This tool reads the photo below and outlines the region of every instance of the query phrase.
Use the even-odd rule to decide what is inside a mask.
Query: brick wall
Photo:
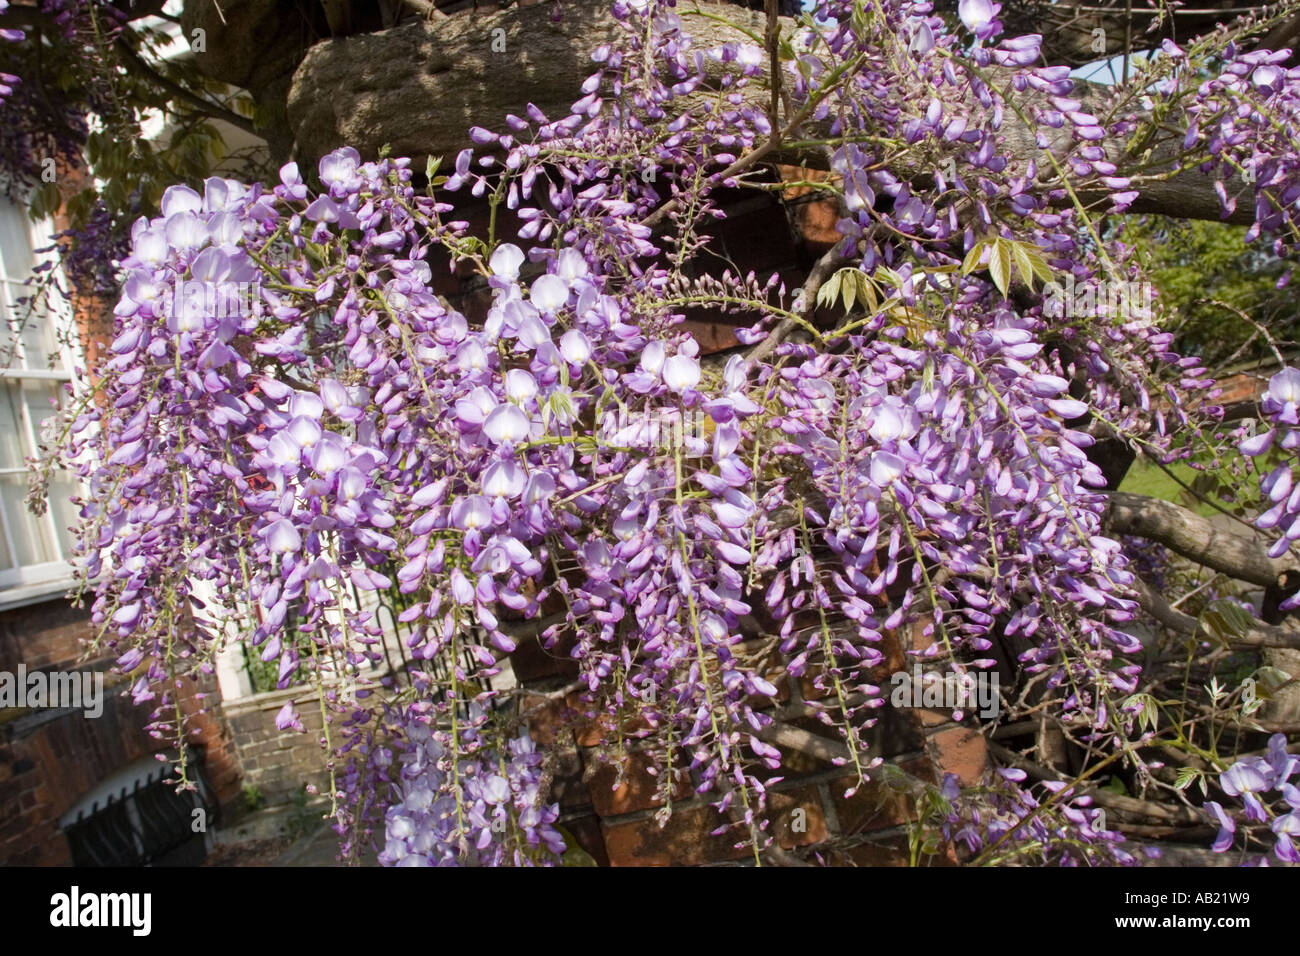
[[[298,687],[252,695],[225,702],[224,708],[242,773],[242,782],[245,787],[255,787],[268,806],[291,802],[308,785],[320,793],[328,793],[328,773],[325,767],[325,754],[321,744],[322,722],[316,692]],[[290,699],[294,700],[305,732],[279,730],[275,723],[276,714]]]
[[[556,697],[577,675],[576,663],[564,657],[562,647],[546,651],[536,640],[524,641],[510,657],[515,676],[531,691],[520,702],[533,738],[550,750],[546,771],[552,776],[551,797],[561,805],[561,825],[598,864],[620,866],[715,865],[752,861],[751,850],[734,846],[742,832],[713,833],[730,822],[708,805],[717,795],[695,796],[696,779],[684,774],[674,785],[671,815],[663,826],[656,820],[658,782],[646,769],[658,763],[638,747],[635,726],[625,726],[621,743],[608,720],[592,719],[576,692]],[[849,767],[783,747],[782,779],[768,788],[768,813],[777,845],[789,851],[826,842],[821,861],[833,865],[909,865],[908,825],[916,819],[916,805],[909,789],[875,779],[851,792],[857,778]],[[946,772],[956,773],[964,785],[977,784],[988,766],[983,737],[972,728],[953,723],[950,713],[925,710],[898,711],[887,705],[877,711],[876,724],[862,737],[868,751],[924,783],[939,783]],[[808,680],[767,673],[780,692],[769,713],[784,724],[824,740],[834,736],[803,705],[824,696]],[[913,650],[922,650],[927,641],[919,629],[905,636],[887,633],[882,649],[886,658],[872,677],[888,697],[889,675],[907,667],[902,640]],[[931,866],[955,863],[955,851],[950,848],[926,858]]]
[[[626,866],[704,865],[748,862],[752,851],[734,846],[744,832],[713,833],[730,822],[709,805],[717,794],[695,795],[697,780],[684,773],[674,784],[671,815],[662,827],[656,818],[658,780],[646,771],[656,763],[629,735],[620,743],[608,727],[590,719],[576,693],[552,701],[544,695],[568,683],[573,669],[565,667],[565,674],[525,681],[536,693],[521,700],[533,738],[551,750],[547,770],[553,775],[552,798],[561,805],[561,824],[599,865]],[[823,861],[834,865],[908,865],[908,825],[917,812],[908,790],[873,780],[846,796],[857,779],[850,769],[788,749],[783,753],[782,779],[768,788],[768,813],[776,843],[788,850],[830,841]],[[978,735],[967,729],[940,724],[948,715],[924,714],[937,733],[930,735],[920,726],[921,714],[912,717],[885,709],[865,739],[871,751],[921,780],[934,780],[933,759],[943,760],[971,782],[983,772],[982,747],[941,735]],[[808,686],[787,678],[782,688],[783,723],[825,738],[830,734],[814,717],[790,717]],[[517,654],[511,662],[518,672],[522,660]]]
[[[1259,373],[1243,373],[1230,376],[1216,383],[1221,391],[1218,402],[1226,406],[1241,402],[1247,402],[1257,400],[1267,388],[1269,378],[1277,369],[1275,365]]]
[[[137,707],[125,693],[127,682],[107,672],[112,656],[99,655],[82,660],[85,643],[93,634],[86,610],[73,608],[66,600],[60,599],[0,613],[0,671],[15,672],[20,661],[30,670],[89,670],[105,672],[103,714],[91,720],[81,711],[0,709],[0,864],[70,864],[70,848],[57,823],[95,785],[127,765],[168,747],[169,741],[154,738],[144,730],[149,711],[146,706]],[[182,710],[194,718],[189,741],[202,756],[205,774],[224,805],[238,796],[238,771],[229,735],[224,731],[215,681],[187,688],[181,699]]]

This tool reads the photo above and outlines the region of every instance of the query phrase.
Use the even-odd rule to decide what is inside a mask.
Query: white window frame
[[[79,336],[74,322],[66,329],[59,329],[61,319],[73,320],[70,308],[64,317],[54,303],[47,303],[42,309],[45,321],[52,326],[55,349],[62,367],[58,369],[43,368],[47,356],[34,357],[29,366],[24,342],[8,324],[18,309],[10,282],[21,281],[21,267],[10,267],[0,248],[0,307],[5,317],[4,327],[0,332],[0,347],[7,356],[11,344],[15,350],[15,368],[0,368],[0,383],[49,382],[58,384],[75,383],[74,373],[81,361]],[[54,509],[47,509],[44,516],[33,519],[44,523],[58,556],[55,560],[0,569],[0,611],[40,601],[66,592],[74,580],[73,567],[68,558]],[[66,282],[55,252],[35,252],[50,245],[54,227],[49,217],[32,223],[25,207],[0,196],[0,215],[14,215],[24,227],[33,265],[50,263],[61,283]],[[29,455],[39,447],[39,434],[28,403],[20,400],[21,425],[20,444]],[[12,561],[18,562],[18,552],[8,510],[0,503],[0,532]],[[25,466],[0,469],[0,476],[27,475],[29,468]]]

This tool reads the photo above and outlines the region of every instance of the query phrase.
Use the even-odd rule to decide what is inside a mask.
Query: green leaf
[[[1128,796],[1129,792],[1122,779],[1117,776],[1112,776],[1107,783],[1099,789],[1121,795]]]
[[[1051,281],[1052,273],[1041,253],[1035,244],[1027,242],[1015,241],[1010,244],[1014,261],[1020,280],[1032,289],[1034,285],[1034,279],[1038,278],[1045,283]]]
[[[57,212],[62,203],[61,194],[56,183],[45,183],[34,192],[30,205],[30,215],[35,220],[51,216]]]
[[[442,157],[429,156],[426,162],[426,178],[432,183],[440,167],[442,161]]]
[[[990,278],[1005,300],[1009,287],[1011,270],[1011,251],[1010,244],[1005,240],[999,237],[996,241],[989,263]]]
[[[1026,283],[1032,290],[1033,282],[1033,269],[1026,252],[1020,243],[1012,243],[1012,255],[1016,271],[1020,279]]]
[[[561,858],[561,865],[565,867],[593,867],[597,866],[595,859],[582,848],[567,829],[557,826],[556,828],[564,839],[566,849]]]
[[[877,310],[878,295],[873,278],[853,267],[847,267],[839,270],[824,282],[817,295],[816,302],[818,306],[834,306],[842,295],[845,311],[850,313],[860,300],[872,312]]]
[[[1201,629],[1212,639],[1226,646],[1234,639],[1244,637],[1249,631],[1253,623],[1253,616],[1233,599],[1221,598],[1208,605],[1202,612],[1198,622]],[[1217,689],[1217,678],[1212,682]]]
[[[1053,271],[1040,251],[1036,247],[1031,250],[1027,254],[1031,264],[1032,272],[1045,284],[1053,281],[1054,277]]]
[[[842,289],[845,313],[851,312],[856,301],[859,284],[857,278],[857,270],[852,271],[856,274],[850,275],[845,275],[842,284]]]
[[[1149,726],[1150,730],[1155,730],[1158,722],[1159,710],[1157,701],[1149,694],[1133,694],[1125,700],[1121,709],[1128,713],[1136,706],[1138,710],[1137,715],[1138,728],[1145,728]]]
[[[1210,696],[1212,701],[1216,702],[1224,697],[1226,693],[1218,680],[1217,676],[1211,678],[1210,684],[1206,685],[1206,689]]]
[[[860,296],[867,305],[869,311],[873,312],[878,311],[878,298],[875,285],[869,276],[862,275],[861,281]]]
[[[842,275],[845,270],[839,270],[825,281],[819,290],[816,299],[816,305],[821,306],[832,306],[838,298],[842,279]]]
[[[969,275],[980,267],[980,261],[983,251],[987,244],[987,240],[981,239],[971,249],[966,256],[962,264],[961,271],[961,275]]]

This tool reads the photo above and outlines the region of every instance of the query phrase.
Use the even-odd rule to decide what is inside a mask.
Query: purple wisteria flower
[[[1270,736],[1267,757],[1251,756],[1235,762],[1219,775],[1219,784],[1226,794],[1240,799],[1244,807],[1243,820],[1244,824],[1267,824],[1274,837],[1274,855],[1280,860],[1290,863],[1300,862],[1293,835],[1300,834],[1300,792],[1289,780],[1300,767],[1300,759],[1288,753],[1286,737],[1281,733]],[[1220,827],[1213,846],[1214,852],[1225,852],[1233,846],[1239,823],[1218,801],[1207,801],[1205,805],[1214,815]],[[1286,811],[1275,808],[1279,797]]]
[[[601,50],[572,110],[549,116],[530,103],[499,133],[476,127],[447,181],[416,190],[409,162],[338,149],[319,160],[319,194],[291,162],[267,185],[220,179],[165,191],[159,215],[134,224],[100,390],[69,422],[69,455],[85,480],[78,561],[96,592],[92,619],[133,674],[132,696],[152,703],[160,733],[175,712],[175,679],[200,669],[221,641],[237,641],[271,667],[281,686],[313,682],[335,726],[332,788],[347,846],[380,832],[388,865],[547,863],[564,851],[540,753],[519,728],[518,695],[489,688],[524,634],[577,671],[577,707],[594,729],[635,727],[666,806],[679,770],[723,812],[743,808],[736,831],[759,854],[770,838],[766,790],[787,758],[762,735],[791,677],[807,681],[804,705],[843,746],[844,773],[863,783],[881,760],[870,747],[889,635],[918,635],[914,655],[987,670],[1003,636],[1024,646],[1017,664],[1043,688],[1037,707],[1078,727],[1097,747],[1128,746],[1114,719],[1139,683],[1132,567],[1105,525],[1105,477],[1087,455],[1097,433],[1115,431],[1162,450],[1191,417],[1164,389],[1199,395],[1210,383],[1158,324],[1092,310],[1084,321],[999,289],[993,252],[1015,235],[1016,269],[1042,261],[1092,290],[1134,261],[1118,240],[1095,249],[1080,211],[1039,189],[1047,167],[999,134],[1014,105],[1069,136],[1047,144],[1069,177],[1120,204],[1136,195],[1103,144],[1124,121],[1085,112],[1065,67],[1040,67],[1040,36],[1002,39],[997,3],[961,0],[959,19],[978,40],[972,60],[1009,71],[996,89],[953,61],[971,46],[924,5],[888,0],[868,19],[839,0],[820,5],[815,27],[792,36],[786,95],[846,131],[828,158],[844,193],[842,281],[861,291],[839,325],[809,326],[756,352],[709,357],[687,329],[699,310],[754,325],[736,335],[748,342],[812,309],[781,280],[702,269],[730,164],[765,143],[771,118],[741,95],[766,69],[758,45],[698,43],[671,5],[614,5],[626,36]],[[993,774],[983,801],[955,808],[946,835],[978,854],[1001,841],[1062,863],[1131,861],[1085,797],[1044,804],[1020,774]],[[1276,750],[1224,772],[1224,791],[1245,801],[1248,824],[1272,821],[1280,855],[1293,851],[1294,822],[1266,802],[1275,784],[1290,801],[1291,758]],[[449,202],[462,192],[500,202],[517,225],[508,236],[474,236]],[[485,310],[462,315],[437,293],[436,270],[482,278]],[[1287,448],[1300,404],[1300,381],[1279,376],[1264,403]],[[219,310],[204,296],[176,295],[190,283],[248,285],[239,309]],[[1300,538],[1289,469],[1265,489]],[[1266,71],[1233,95],[1280,95],[1296,81]],[[936,157],[934,176],[903,175],[895,156]],[[701,88],[728,91],[710,116],[685,105]],[[301,732],[300,716],[287,704],[276,726]],[[1231,61],[1243,80],[1272,60]],[[771,646],[752,654],[758,617]],[[397,641],[409,667],[386,671]],[[945,782],[944,799],[970,798]]]

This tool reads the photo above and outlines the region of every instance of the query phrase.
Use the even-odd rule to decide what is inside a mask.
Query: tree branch
[[[431,0],[402,0],[402,3],[413,11],[427,19],[444,19],[448,16],[437,8]]]
[[[1114,793],[1090,786],[1076,789],[1078,795],[1087,795],[1099,806],[1171,824],[1197,825],[1205,823],[1205,819],[1186,807],[1171,807],[1149,801]],[[993,741],[988,741],[989,750],[1008,765],[1022,770],[1037,780],[1070,783],[1069,779],[1028,759],[1004,746]]]
[[[781,98],[781,81],[782,77],[779,56],[779,40],[780,28],[778,0],[765,0],[766,26],[764,43],[769,55],[770,91],[769,121],[775,137],[780,138],[780,124],[779,110]]]
[[[1181,556],[1238,580],[1266,587],[1276,586],[1280,575],[1294,565],[1281,560],[1270,558],[1262,544],[1247,537],[1226,532],[1208,520],[1177,504],[1148,496],[1121,492],[1111,492],[1104,522],[1112,533],[1137,536],[1162,544]]]
[[[851,760],[851,754],[847,746],[840,741],[829,739],[783,723],[773,722],[757,734],[759,738],[778,746],[793,750],[826,762],[840,761],[845,762]]]
[[[1164,597],[1154,592],[1143,581],[1135,580],[1133,587],[1140,606],[1158,622],[1176,632],[1192,636],[1208,637],[1202,630],[1197,619],[1172,607]],[[1227,638],[1229,644],[1235,647],[1300,649],[1300,630],[1256,621],[1245,633]]]
[[[414,19],[384,31],[321,41],[310,48],[294,74],[286,110],[303,156],[321,156],[341,142],[351,143],[364,154],[375,154],[383,144],[417,162],[424,156],[451,156],[472,145],[467,130],[486,116],[500,116],[529,101],[549,114],[567,110],[590,71],[589,50],[598,43],[616,41],[621,34],[606,5],[595,0],[571,0],[561,21],[552,24],[549,5],[518,7],[474,18],[451,17],[434,25]],[[1188,166],[1183,141],[1184,119],[1177,112],[1168,115],[1140,156],[1129,155],[1120,139],[1100,143],[1118,169],[1115,176],[1132,176],[1141,194],[1129,211],[1222,221],[1222,211],[1211,176]],[[763,162],[827,168],[823,142],[833,142],[833,116],[819,121],[801,109],[764,142],[714,177],[714,182],[733,177]],[[736,40],[761,43],[769,25],[764,13],[703,1],[684,14],[701,48]],[[1071,126],[1031,129],[1008,111],[1001,129],[1000,153],[1017,161],[1042,160],[1037,134],[1047,137],[1047,151],[1066,156],[1076,147]],[[516,43],[528,42],[531,54],[518,70],[503,71],[482,38],[499,27]],[[681,102],[681,109],[715,110],[715,82],[728,71],[725,65],[707,59],[708,82]],[[1078,80],[1074,94],[1102,116],[1117,92],[1114,88]],[[902,177],[922,178],[934,174],[930,159],[906,154],[893,171]],[[753,83],[743,91],[752,108],[768,113],[772,108],[773,83]],[[1111,191],[1098,183],[1089,190],[1080,183],[1074,189],[1085,204],[1109,205]],[[1253,222],[1254,202],[1238,202],[1227,222]],[[678,208],[671,199],[645,220],[652,228]],[[1245,195],[1253,189],[1236,175],[1224,181],[1230,195]],[[795,20],[779,17],[781,31],[794,30]],[[486,74],[494,77],[490,85],[470,81]],[[397,67],[409,63],[424,63],[423,71]],[[1072,200],[1063,193],[1052,200],[1066,206]]]
[[[263,134],[257,130],[251,121],[220,105],[204,99],[192,91],[159,74],[140,58],[123,37],[119,37],[114,45],[128,70],[213,118],[221,120],[252,135],[260,138]]]
[[[817,293],[828,278],[840,267],[850,261],[838,253],[838,243],[820,257],[809,274],[801,290],[799,308],[804,321],[809,321],[815,308]],[[763,360],[773,351],[791,334],[798,324],[793,318],[786,317],[775,326],[765,339],[756,344],[745,357],[751,362]]]

